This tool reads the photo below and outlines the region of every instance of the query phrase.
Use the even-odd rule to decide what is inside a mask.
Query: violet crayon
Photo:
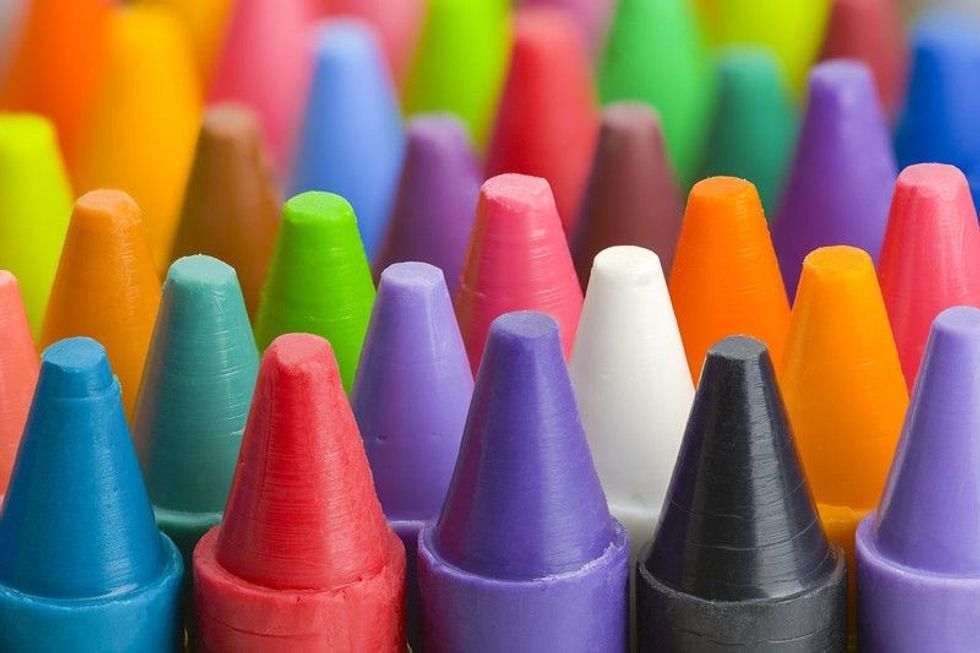
[[[502,315],[493,322],[479,371],[455,473],[440,517],[424,526],[419,539],[419,579],[423,600],[424,639],[426,653],[483,652],[536,653],[541,651],[625,653],[628,648],[628,574],[629,539],[624,527],[611,517],[588,448],[564,361],[557,322],[540,312],[519,312]]]

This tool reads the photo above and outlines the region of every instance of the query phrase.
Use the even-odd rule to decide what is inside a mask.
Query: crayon
[[[600,132],[585,197],[577,235],[574,239],[574,262],[582,287],[586,287],[595,255],[609,247],[619,245],[635,245],[657,252],[664,269],[670,270],[683,216],[683,206],[677,181],[666,151],[659,116],[644,103],[612,103],[603,110]]]
[[[0,518],[0,650],[46,652],[89,650],[170,653],[176,649],[178,602],[183,566],[178,549],[156,526],[123,413],[119,384],[111,371],[105,349],[89,338],[72,338],[52,344],[43,354],[36,392]]]
[[[559,215],[569,237],[575,234],[597,137],[599,120],[589,61],[580,34],[571,20],[561,11],[551,8],[523,8],[516,11],[513,18],[514,41],[509,70],[487,152],[486,174],[487,178],[506,173],[521,173],[547,179],[553,191]]]
[[[881,288],[908,388],[913,387],[932,321],[944,309],[957,305],[980,305],[980,231],[968,184],[963,174],[954,167],[940,164],[920,164],[906,168],[901,174],[896,185],[881,257],[877,267]]]
[[[403,105],[406,115],[442,111],[454,113],[466,124],[471,137],[478,147],[484,147],[491,126],[505,74],[510,50],[510,0],[428,0],[427,9],[414,59],[403,92]]]
[[[835,60],[816,64],[810,75],[809,96],[798,143],[773,231],[773,238],[787,292],[791,299],[795,296],[803,261],[808,252],[822,246],[849,245],[863,249],[877,260],[885,230],[889,205],[897,171],[885,118],[878,101],[871,73],[865,65],[854,61]]]
[[[718,60],[718,92],[701,173],[705,176],[727,175],[751,180],[756,187],[769,218],[775,215],[798,135],[799,121],[793,97],[777,58],[770,50],[756,46],[729,46],[720,52]]]
[[[600,252],[595,258],[569,369],[589,446],[613,516],[626,526],[635,552],[654,534],[695,391],[660,263],[655,253],[635,246],[615,246]]]
[[[80,193],[101,188],[118,188],[132,195],[143,209],[148,238],[158,271],[165,269],[179,215],[181,198],[193,158],[195,140],[202,109],[200,93],[187,40],[177,21],[168,10],[156,6],[132,5],[115,8],[108,24],[108,50],[105,77],[96,94],[73,166],[76,191]]]
[[[545,179],[515,174],[505,174],[488,180],[482,187],[460,287],[455,298],[456,312],[472,369],[477,370],[492,321],[504,313],[522,310],[538,310],[551,316],[558,322],[563,351],[570,356],[583,300],[582,290],[577,279],[550,187]]]
[[[503,315],[493,323],[479,374],[454,476],[440,517],[426,524],[419,537],[419,581],[422,588],[425,650],[433,653],[509,651],[516,653],[544,651],[625,653],[628,649],[628,576],[629,537],[622,525],[610,516],[590,455],[563,358],[558,323],[537,311]]]
[[[52,125],[45,118],[30,114],[0,114],[0,217],[0,268],[10,270],[19,280],[29,321],[35,334],[39,332],[55,275],[71,212],[71,191]]]
[[[583,35],[583,42],[587,45],[589,53],[595,55],[601,51],[616,0],[522,0],[519,6],[534,7],[554,7],[562,9],[573,19]]]
[[[392,77],[399,86],[403,83],[409,71],[417,45],[426,9],[426,0],[330,0],[330,11],[331,15],[348,15],[360,18],[372,24],[378,33]]]
[[[873,264],[868,254],[854,247],[839,246],[816,249],[805,258],[799,290],[793,308],[785,354],[780,372],[780,386],[792,425],[799,453],[828,539],[844,551],[848,557],[852,635],[856,604],[854,562],[854,532],[861,519],[876,506],[884,486],[908,403],[908,394]]]
[[[216,57],[224,38],[230,13],[234,4],[234,0],[138,0],[138,4],[156,4],[169,8],[181,22],[191,44],[194,62],[202,88],[206,88],[214,71]]]
[[[41,333],[40,341],[43,347],[69,336],[88,336],[96,339],[105,346],[119,380],[127,416],[132,414],[160,300],[161,287],[144,234],[141,211],[132,198],[120,191],[99,190],[87,193],[76,201],[59,263]]]
[[[476,155],[469,141],[465,127],[456,117],[449,114],[420,114],[408,121],[406,129],[406,154],[384,244],[377,257],[376,276],[393,263],[409,261],[425,262],[442,269],[451,295],[455,295],[459,285],[482,178]]]
[[[16,278],[10,272],[0,270],[0,333],[4,334],[0,342],[0,500],[5,493],[31,402],[38,373],[39,362]]]
[[[184,194],[181,214],[169,260],[200,253],[208,254],[228,263],[237,270],[249,314],[255,314],[271,256],[279,220],[279,191],[262,142],[257,116],[243,105],[219,104],[209,108],[205,113],[198,138],[194,160]]]
[[[28,0],[8,0],[0,3],[0,89],[2,89],[15,48],[20,44],[21,34],[28,7]]]
[[[713,72],[709,57],[703,43],[694,11],[687,0],[620,0],[617,5],[597,72],[599,96],[604,105],[615,101],[630,100],[645,102],[656,109],[662,118],[667,145],[673,164],[682,183],[686,186],[693,177],[702,154],[713,93]]]
[[[980,387],[976,371],[980,365],[980,310],[973,307],[954,307],[941,312],[934,323],[897,452],[879,509],[862,520],[856,540],[859,587],[859,641],[862,651],[897,653],[932,653],[973,650],[980,635],[980,627],[975,617],[980,593],[980,522],[975,502],[980,490],[980,476],[976,468],[977,434],[980,430]]]
[[[731,336],[709,349],[656,536],[641,552],[637,575],[638,651],[691,652],[704,651],[788,652],[793,651],[845,651],[847,578],[845,555],[823,535],[776,383],[774,367],[763,343],[748,336]]]
[[[264,354],[224,520],[204,536],[194,551],[195,588],[201,651],[311,652],[315,651],[401,653],[404,649],[404,596],[405,554],[400,539],[388,528],[375,492],[355,420],[347,401],[330,344],[310,334],[287,334],[274,341]]]
[[[405,139],[396,97],[372,29],[364,22],[353,19],[335,19],[315,32],[315,66],[290,184],[292,196],[310,190],[327,191],[346,197],[356,211],[360,232],[369,260],[373,260],[383,241],[404,157]]]
[[[256,320],[255,334],[260,350],[264,350],[279,335],[294,332],[309,332],[328,339],[337,358],[345,388],[349,389],[355,373],[375,296],[375,287],[358,233],[355,215],[349,203],[339,196],[327,193],[307,192],[289,199],[282,208],[282,220]]]
[[[790,314],[789,306],[758,195],[751,182],[729,177],[713,177],[700,182],[691,190],[669,281],[669,289],[693,379],[697,383],[706,352],[718,340],[730,334],[744,334],[756,337],[766,343],[777,366],[781,360]]]
[[[357,419],[381,504],[391,527],[400,537],[406,549],[407,570],[406,587],[408,640],[414,650],[421,651],[421,610],[416,567],[418,535],[423,523],[438,516],[452,476],[473,389],[473,378],[442,272],[426,263],[407,262],[392,265],[382,272],[372,317],[351,395],[351,405]]]

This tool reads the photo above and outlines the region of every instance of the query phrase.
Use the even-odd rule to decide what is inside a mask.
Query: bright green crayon
[[[357,367],[375,296],[371,270],[361,242],[353,209],[347,201],[338,195],[322,192],[306,192],[292,198],[284,205],[277,239],[257,318],[256,335],[260,349],[264,349],[279,335],[296,332],[312,333],[326,338],[333,347],[345,388],[349,391]]]

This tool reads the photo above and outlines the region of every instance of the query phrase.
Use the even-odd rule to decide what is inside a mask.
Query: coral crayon
[[[178,548],[157,529],[123,412],[118,380],[114,377],[105,350],[90,338],[72,338],[52,344],[43,354],[37,388],[0,519],[0,650],[46,653],[69,651],[137,651],[149,653],[172,653],[178,645],[178,603],[183,567]]]
[[[499,317],[492,326],[476,386],[454,476],[440,516],[426,525],[419,536],[419,578],[422,591],[426,651],[482,653],[501,651],[524,653],[543,651],[625,653],[628,649],[628,577],[629,538],[623,526],[610,516],[579,419],[562,352],[557,322],[539,312],[516,312]]]
[[[330,15],[348,15],[357,17],[368,22],[376,29],[381,41],[388,65],[395,81],[400,85],[406,78],[415,53],[426,9],[426,0],[328,0]]]
[[[0,333],[4,334],[0,342],[0,498],[5,493],[31,402],[38,373],[39,362],[16,279],[10,272],[0,270]]]
[[[405,556],[401,541],[387,526],[375,491],[355,419],[348,404],[331,348],[324,339],[308,334],[288,334],[277,339],[264,353],[237,469],[222,524],[207,533],[194,551],[195,594],[199,620],[200,649],[205,652],[275,652],[400,653],[404,650],[404,592]]]
[[[528,7],[555,7],[567,12],[576,23],[582,33],[584,41],[587,45],[590,53],[594,54],[601,51],[615,4],[615,0],[521,0],[520,5]]]

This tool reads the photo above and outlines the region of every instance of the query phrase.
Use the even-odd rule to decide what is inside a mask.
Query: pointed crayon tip
[[[956,305],[980,305],[980,231],[968,184],[963,174],[955,167],[939,164],[921,164],[907,167],[901,174],[896,185],[878,269],[881,287],[908,387],[912,389],[933,318],[943,309]]]
[[[172,650],[176,639],[177,600],[183,568],[175,546],[157,530],[124,418],[119,388],[102,345],[88,338],[72,338],[55,343],[44,351],[35,396],[0,518],[0,602],[3,626],[0,646],[11,651],[32,648],[55,650],[86,642],[94,648],[158,651]],[[118,630],[121,621],[135,625],[133,629]]]
[[[669,282],[669,288],[693,378],[697,383],[705,354],[714,343],[727,335],[741,333],[757,337],[767,344],[775,361],[780,362],[789,321],[789,306],[758,194],[750,182],[730,177],[711,177],[696,184],[690,192]]]
[[[413,58],[420,34],[421,26],[427,7],[426,0],[333,0],[329,7],[331,15],[349,15],[356,16],[370,23],[378,32],[386,57],[388,66],[396,82],[400,83],[404,82]]]
[[[877,514],[869,515],[860,525],[857,535],[858,574],[861,585],[859,613],[860,645],[872,651],[968,650],[980,635],[980,626],[968,619],[957,619],[954,625],[948,621],[950,615],[967,615],[980,598],[980,520],[972,499],[980,493],[980,477],[975,466],[980,432],[980,385],[976,371],[980,363],[980,309],[962,306],[945,310],[935,319],[888,482]]]
[[[760,642],[791,642],[816,650],[843,648],[846,638],[846,563],[840,550],[829,545],[818,520],[776,384],[775,373],[765,345],[752,337],[734,336],[720,341],[709,350],[656,536],[641,555],[637,576],[639,646],[658,645],[686,651],[707,640],[728,647],[758,647]],[[747,625],[732,630],[733,620]]]
[[[11,272],[0,270],[0,331],[5,335],[0,341],[0,498],[4,494],[22,435],[38,374],[39,362],[17,281]]]
[[[490,179],[482,187],[462,279],[456,298],[456,310],[472,369],[477,370],[492,321],[504,313],[520,310],[538,310],[555,318],[560,326],[563,350],[570,355],[583,298],[551,191],[546,179],[506,173]]]
[[[195,156],[184,194],[181,216],[169,260],[200,253],[208,254],[228,263],[238,272],[249,313],[254,314],[257,309],[261,288],[265,278],[278,224],[279,194],[274,174],[267,160],[256,114],[242,105],[223,104],[213,106],[205,113],[198,137]]]
[[[795,296],[803,260],[810,251],[823,246],[848,245],[864,249],[877,261],[887,220],[889,203],[897,172],[887,126],[876,95],[871,74],[865,65],[854,61],[834,60],[818,64],[811,72],[807,107],[794,159],[773,231],[773,238],[789,298]]]
[[[211,530],[199,543],[194,554],[195,580],[200,634],[205,650],[248,650],[270,640],[300,642],[325,650],[348,648],[395,653],[404,647],[403,620],[404,550],[399,539],[388,528],[374,488],[355,419],[348,404],[330,345],[324,339],[308,334],[289,334],[276,339],[264,354],[231,492],[221,525]]]
[[[598,53],[605,40],[607,29],[616,3],[615,0],[522,0],[521,6],[532,7],[552,7],[560,9],[568,14],[580,31],[590,53],[594,55]]]
[[[375,269],[380,271],[395,263],[407,261],[427,262],[442,270],[452,296],[458,288],[482,178],[478,167],[476,155],[468,140],[464,125],[451,114],[422,114],[408,121],[406,155],[384,247],[380,251]]]
[[[595,255],[609,247],[619,245],[633,245],[647,248],[657,253],[665,269],[670,270],[683,214],[682,201],[677,181],[666,151],[659,116],[645,104],[624,102],[611,104],[603,110],[600,133],[582,211],[581,222],[575,241],[575,265],[581,285],[585,288]]]

